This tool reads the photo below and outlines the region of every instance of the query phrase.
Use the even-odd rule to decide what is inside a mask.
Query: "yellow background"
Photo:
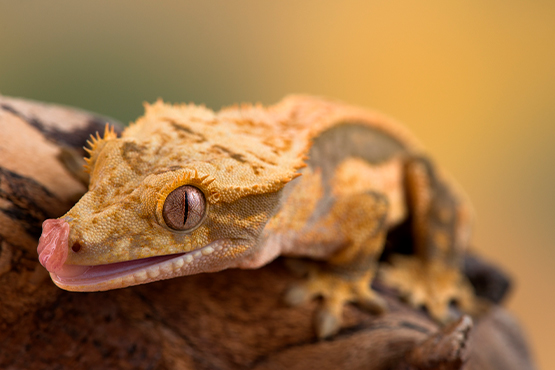
[[[552,334],[555,330],[554,308],[555,216],[555,2],[546,0],[526,1],[469,0],[465,1],[230,1],[41,1],[0,1],[0,93],[77,106],[110,115],[128,123],[142,113],[141,103],[162,97],[167,101],[204,103],[213,108],[241,101],[275,102],[287,93],[298,92],[328,96],[380,110],[406,123],[429,149],[430,154],[462,184],[473,201],[478,216],[474,240],[475,249],[498,263],[515,277],[516,286],[507,304],[527,329],[540,369],[555,368]]]

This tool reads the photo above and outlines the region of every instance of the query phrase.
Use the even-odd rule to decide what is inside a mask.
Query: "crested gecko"
[[[285,292],[287,301],[297,305],[316,297],[323,297],[315,325],[318,336],[327,337],[340,330],[343,305],[352,302],[377,314],[387,310],[386,302],[370,287],[379,269],[379,277],[413,307],[424,307],[439,323],[453,320],[453,303],[464,312],[473,312],[475,299],[471,286],[461,271],[461,259],[469,243],[471,216],[469,203],[456,185],[434,167],[416,140],[402,125],[378,113],[329,100],[307,96],[290,96],[273,106],[249,105],[235,106],[214,112],[202,106],[165,104],[161,101],[145,106],[145,115],[126,128],[120,138],[107,126],[104,135],[91,138],[86,168],[90,176],[89,190],[70,211],[58,219],[45,220],[38,247],[39,259],[58,287],[72,291],[96,291],[120,288],[175,277],[232,268],[258,268],[281,256],[306,257],[315,261],[306,265],[306,278]],[[388,237],[401,225],[407,225],[411,237],[401,244]],[[395,252],[408,249],[410,253],[389,253],[387,262],[379,263],[385,249]]]

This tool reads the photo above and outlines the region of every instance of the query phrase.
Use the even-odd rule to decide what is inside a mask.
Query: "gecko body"
[[[343,305],[351,301],[377,313],[386,311],[386,303],[370,288],[391,230],[408,223],[411,235],[410,255],[393,255],[379,273],[384,281],[397,289],[402,297],[414,306],[425,306],[435,319],[446,322],[451,319],[450,305],[455,303],[464,311],[473,311],[473,295],[469,284],[460,271],[460,260],[469,241],[471,216],[468,203],[454,185],[438,172],[424,154],[420,145],[404,127],[377,113],[329,100],[304,96],[292,96],[271,107],[247,105],[214,111],[194,105],[168,105],[161,102],[146,106],[146,114],[119,136],[107,129],[103,137],[97,136],[91,143],[87,169],[90,174],[89,192],[61,219],[45,221],[38,249],[40,262],[48,269],[55,284],[64,289],[76,291],[108,290],[174,277],[233,268],[258,268],[280,256],[307,257],[318,262],[306,265],[307,278],[287,292],[288,301],[299,304],[317,296],[324,297],[316,325],[319,336],[326,337],[339,330]]]

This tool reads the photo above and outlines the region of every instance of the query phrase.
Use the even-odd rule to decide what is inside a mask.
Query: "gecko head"
[[[252,165],[247,153],[240,152],[241,148],[229,148],[229,137],[216,130],[209,140],[200,141],[194,132],[206,132],[189,120],[161,119],[157,117],[152,124],[143,122],[127,129],[123,137],[119,138],[107,131],[103,138],[99,137],[92,142],[88,167],[91,178],[89,190],[69,212],[58,220],[46,220],[38,249],[41,262],[50,272],[53,281],[63,289],[81,291],[106,290],[179,276],[220,270],[238,265],[257,245],[265,225],[279,207],[280,191],[293,176],[289,167],[288,173],[269,176],[263,169],[263,164]],[[251,148],[256,142],[251,138],[242,136],[242,144]]]

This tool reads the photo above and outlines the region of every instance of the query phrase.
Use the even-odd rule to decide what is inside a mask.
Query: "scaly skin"
[[[246,105],[228,108],[216,113],[203,107],[191,105],[168,105],[161,102],[146,106],[146,115],[125,130],[119,139],[108,127],[103,137],[92,138],[87,168],[90,175],[89,191],[68,213],[56,221],[48,220],[39,247],[41,262],[50,271],[53,281],[63,289],[79,291],[107,290],[173,277],[220,270],[232,267],[257,268],[281,255],[309,257],[324,262],[308,267],[308,280],[291,289],[287,296],[290,303],[299,303],[316,296],[325,297],[316,325],[319,337],[327,337],[340,329],[342,305],[352,301],[375,312],[385,311],[385,303],[370,289],[389,230],[412,217],[416,265],[425,266],[430,257],[460,277],[458,260],[467,243],[468,218],[457,217],[464,202],[421,156],[420,146],[404,128],[392,120],[373,112],[323,99],[293,95],[272,107]],[[395,263],[384,274],[384,279],[410,296],[412,281],[399,280]],[[466,280],[455,280],[445,290],[469,301]],[[419,289],[418,305],[436,301],[434,291]],[[443,315],[446,311],[440,307],[431,312]],[[438,222],[437,212],[444,215],[445,222]],[[444,207],[445,211],[430,212]]]

